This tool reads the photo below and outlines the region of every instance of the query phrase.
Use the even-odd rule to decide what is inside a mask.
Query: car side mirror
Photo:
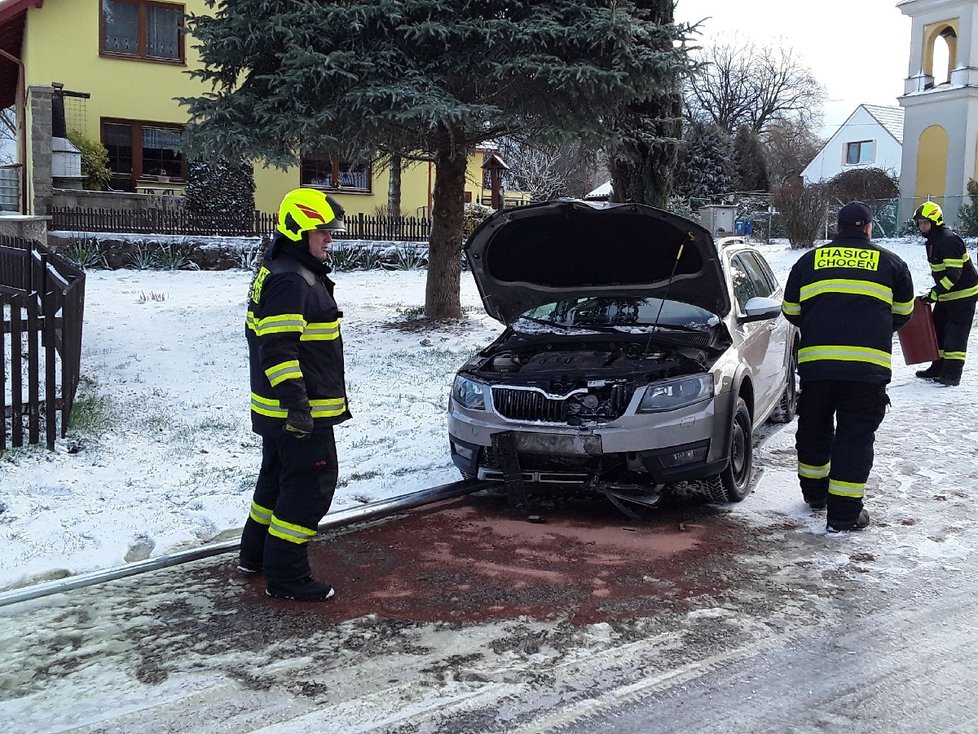
[[[749,299],[744,308],[746,315],[739,319],[743,322],[749,322],[769,319],[774,318],[781,314],[781,302],[767,297],[761,297],[757,296]]]

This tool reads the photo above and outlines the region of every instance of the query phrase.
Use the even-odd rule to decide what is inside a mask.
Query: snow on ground
[[[244,314],[250,271],[216,272],[150,271],[88,271],[78,424],[53,452],[33,446],[0,455],[0,588],[105,568],[231,536],[243,523],[259,461],[259,439],[250,431]],[[408,327],[424,303],[425,271],[379,271],[336,273],[338,303],[343,311],[349,394],[353,419],[336,430],[342,472],[333,511],[458,479],[448,454],[445,412],[453,371],[500,332],[501,326],[485,315],[470,273],[462,273],[463,322],[424,330]],[[895,534],[921,520],[901,510],[910,490],[922,477],[932,482],[935,497],[925,499],[941,510],[969,500],[969,483],[976,477],[978,432],[972,423],[978,379],[972,366],[960,388],[940,388],[915,378],[894,345],[893,407],[878,435],[876,465],[870,480],[868,508],[886,524],[874,531],[898,544],[911,544],[918,555],[954,559],[953,535],[941,531]],[[798,531],[824,535],[824,522],[801,503],[794,472],[793,423],[767,437],[755,457],[764,472],[753,495],[732,509],[748,522],[771,528],[787,523]],[[908,261],[919,293],[931,284],[920,238],[880,241]],[[799,253],[777,242],[759,246],[782,281]],[[954,447],[934,452],[949,421],[956,427]]]

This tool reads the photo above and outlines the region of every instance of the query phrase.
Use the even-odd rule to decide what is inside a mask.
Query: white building
[[[904,117],[904,110],[899,107],[895,107],[861,104],[838,129],[812,161],[804,169],[801,174],[805,184],[824,182],[845,171],[863,168],[879,168],[899,178],[901,172]]]

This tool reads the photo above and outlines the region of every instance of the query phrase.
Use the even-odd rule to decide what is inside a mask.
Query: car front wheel
[[[730,459],[727,467],[718,475],[706,480],[706,488],[711,499],[715,502],[737,502],[742,500],[749,494],[752,475],[752,423],[750,414],[744,399],[737,397],[731,428],[730,443],[728,449]]]

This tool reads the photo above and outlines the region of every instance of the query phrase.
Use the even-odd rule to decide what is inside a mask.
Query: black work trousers
[[[841,380],[802,380],[797,412],[798,420],[796,443],[799,467],[799,478],[804,498],[809,502],[827,501],[827,523],[838,529],[845,529],[853,524],[862,510],[865,485],[873,464],[875,432],[882,421],[889,401],[884,384]]]
[[[941,301],[934,305],[933,315],[936,335],[940,352],[941,366],[940,377],[960,380],[963,371],[968,343],[975,311],[975,300],[971,299],[949,301]]]
[[[316,533],[319,523],[330,507],[338,477],[337,455],[332,427],[318,428],[310,437],[298,439],[284,433],[277,437],[263,437],[262,462],[253,497],[252,510],[242,533],[241,557],[255,564],[260,559],[267,578],[283,581],[295,581],[310,575],[307,544]]]

